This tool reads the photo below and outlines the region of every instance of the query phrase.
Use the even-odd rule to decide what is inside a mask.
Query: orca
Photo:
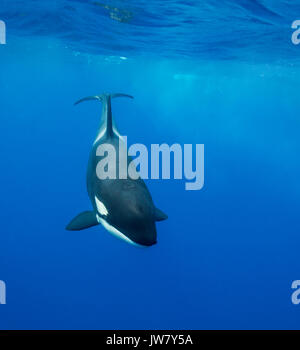
[[[100,127],[90,153],[88,164],[86,181],[87,185],[87,190],[93,209],[89,211],[85,211],[76,216],[66,227],[67,230],[76,231],[81,230],[101,224],[111,233],[131,244],[142,246],[151,246],[157,243],[156,221],[167,220],[167,215],[155,207],[150,193],[144,182],[139,176],[135,179],[127,177],[123,178],[120,174],[127,173],[127,169],[121,169],[133,160],[126,153],[119,152],[119,148],[123,141],[121,136],[112,117],[111,98],[121,97],[134,98],[129,95],[118,93],[113,94],[103,93],[104,94],[84,98],[76,102],[75,105],[84,101],[95,100],[102,102],[102,113]],[[116,178],[106,178],[97,172],[97,165],[103,157],[97,155],[97,150],[100,145],[110,145],[114,147],[116,156],[115,168],[116,166]]]

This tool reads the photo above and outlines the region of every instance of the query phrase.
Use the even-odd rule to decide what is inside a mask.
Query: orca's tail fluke
[[[81,99],[74,103],[74,105],[76,105],[82,102],[87,101],[95,100],[104,101],[110,99],[110,98],[125,97],[133,99],[134,97],[130,95],[121,93],[117,93],[111,94],[107,93],[103,93],[103,94],[93,96],[89,96]]]
[[[133,96],[125,94],[119,93],[110,94],[108,93],[103,93],[103,94],[92,96],[86,97],[81,99],[74,103],[74,105],[76,105],[84,101],[97,100],[101,101],[103,103],[102,112],[102,117],[106,122],[106,135],[109,137],[113,135],[113,124],[112,120],[111,103],[111,98],[121,97],[125,97],[132,98],[133,100]]]
[[[86,97],[79,100],[74,103],[74,105],[76,105],[82,102],[87,101],[94,100],[98,100],[102,101],[103,100],[98,97],[100,96],[88,96],[90,97]]]

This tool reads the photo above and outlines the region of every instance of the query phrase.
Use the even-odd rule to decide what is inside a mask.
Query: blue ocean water
[[[291,282],[300,278],[299,246],[300,242],[299,205],[300,193],[299,133],[300,129],[298,87],[300,76],[300,46],[291,44],[292,22],[300,17],[300,1],[245,0],[205,1],[177,0],[127,1],[0,0],[0,19],[6,22],[7,45],[0,45],[1,177],[0,279],[7,285],[7,305],[0,305],[0,329],[298,329],[300,322],[300,306],[291,302]],[[205,144],[205,186],[199,191],[186,191],[181,180],[148,180],[147,185],[157,206],[168,214],[169,219],[157,224],[159,242],[150,248],[139,249],[113,237],[100,226],[78,232],[65,231],[65,226],[74,215],[91,207],[84,182],[88,155],[98,127],[101,110],[100,104],[90,102],[74,108],[73,103],[80,98],[105,91],[129,93],[135,97],[133,101],[117,99],[113,101],[113,113],[122,134],[127,135],[129,143]]]

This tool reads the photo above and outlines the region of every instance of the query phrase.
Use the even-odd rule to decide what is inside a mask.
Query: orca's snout
[[[149,227],[147,228],[148,229],[138,230],[133,233],[132,231],[131,234],[132,234],[130,238],[136,243],[139,245],[148,247],[151,246],[155,245],[157,242],[157,235],[156,231],[155,226],[150,228]]]
[[[151,246],[156,244],[157,242],[157,240],[155,239],[151,239],[153,240],[145,240],[141,243],[140,244],[144,246]]]

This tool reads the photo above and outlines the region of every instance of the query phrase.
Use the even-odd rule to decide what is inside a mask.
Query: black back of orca
[[[119,173],[127,174],[127,169],[121,169],[129,164],[133,160],[124,152],[119,153],[119,148],[123,141],[116,127],[112,117],[111,106],[111,98],[118,97],[127,97],[132,98],[132,96],[121,94],[104,94],[83,98],[74,104],[93,99],[103,101],[101,122],[98,134],[91,150],[87,170],[87,191],[93,207],[93,211],[86,211],[78,215],[65,227],[69,230],[81,230],[101,223],[108,231],[130,243],[146,246],[150,246],[156,243],[157,239],[157,235],[155,222],[167,219],[167,215],[155,207],[149,191],[144,182],[140,177],[133,179],[127,176],[126,178],[120,178]],[[104,176],[99,176],[96,170],[99,163],[107,154],[101,156],[97,156],[97,148],[102,145],[109,145],[114,148],[116,157],[116,162],[110,165],[113,169],[116,177],[112,179]]]

